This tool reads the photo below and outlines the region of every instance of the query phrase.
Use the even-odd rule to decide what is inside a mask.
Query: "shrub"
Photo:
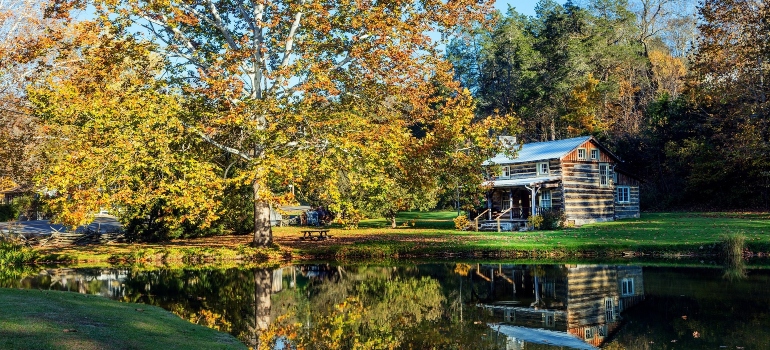
[[[742,259],[745,243],[746,237],[741,233],[735,233],[722,236],[721,241],[725,257],[730,260]]]
[[[553,210],[551,211],[547,211],[542,214],[543,221],[541,227],[543,229],[549,230],[556,229],[564,227],[566,220],[566,216],[563,211],[557,210]]]
[[[362,212],[355,210],[348,210],[338,216],[331,222],[342,225],[347,230],[357,229],[359,222],[365,218]]]
[[[540,215],[532,215],[534,216],[530,216],[527,220],[528,224],[530,227],[534,227],[536,229],[540,229],[543,225],[544,220],[542,216]]]
[[[538,215],[530,216],[528,219],[528,224],[536,229],[552,230],[564,227],[566,222],[566,215],[561,211],[555,211],[546,211]]]
[[[746,270],[743,258],[743,252],[745,248],[745,242],[746,238],[743,233],[735,233],[733,234],[728,234],[721,237],[721,242],[724,258],[724,273],[723,277],[730,280],[738,280],[746,277]]]
[[[0,204],[0,221],[5,221],[14,220],[18,217],[19,213],[17,208],[14,205],[10,204]]]
[[[455,226],[456,230],[465,230],[469,227],[470,223],[469,219],[464,214],[453,219]]]
[[[34,261],[38,255],[34,250],[0,239],[0,265],[17,265]]]

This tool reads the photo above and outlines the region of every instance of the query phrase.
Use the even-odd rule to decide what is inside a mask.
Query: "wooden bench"
[[[312,230],[304,230],[300,231],[303,235],[298,239],[303,240],[320,241],[328,238],[332,238],[332,236],[328,234],[329,230],[327,229],[314,229]]]

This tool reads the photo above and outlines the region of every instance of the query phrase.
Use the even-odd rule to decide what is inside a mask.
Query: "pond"
[[[570,264],[551,265],[443,262],[439,263],[369,264],[303,264],[271,269],[230,269],[52,268],[0,274],[0,287],[54,289],[101,295],[121,301],[144,303],[160,306],[190,321],[233,334],[248,345],[266,348],[286,348],[290,344],[312,349],[386,348],[529,349],[659,348],[676,349],[770,349],[770,271],[761,269],[729,271],[716,267],[662,267],[596,264],[592,265]]]

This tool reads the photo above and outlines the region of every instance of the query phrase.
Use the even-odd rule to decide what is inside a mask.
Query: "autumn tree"
[[[4,159],[0,166],[0,189],[7,189],[13,185],[31,186],[35,165],[32,158],[33,149],[37,144],[36,125],[24,92],[25,87],[33,76],[41,52],[37,50],[42,44],[44,29],[58,25],[57,21],[44,18],[43,9],[46,2],[34,0],[12,0],[0,2],[0,159]]]
[[[721,161],[695,164],[696,169],[691,173],[691,182],[698,187],[711,186],[729,186],[729,194],[724,196],[733,205],[747,206],[752,205],[767,207],[770,202],[770,193],[767,185],[770,181],[770,164],[767,160],[770,142],[770,108],[768,83],[770,76],[770,44],[768,44],[770,24],[770,6],[764,1],[704,1],[698,10],[702,20],[699,26],[700,36],[694,62],[696,92],[694,96],[710,125],[709,131],[713,133],[705,142],[701,141],[705,153],[718,154]],[[756,189],[746,184],[757,184]]]
[[[57,56],[53,63],[70,62],[65,65],[53,65],[44,70],[35,85],[28,88],[29,98],[41,126],[43,139],[38,158],[44,165],[36,177],[38,186],[57,192],[47,201],[59,221],[72,226],[89,223],[93,213],[108,209],[133,231],[154,235],[141,237],[159,239],[175,237],[187,226],[206,230],[217,218],[223,182],[215,166],[209,162],[201,140],[189,137],[186,131],[179,97],[162,81],[155,79],[167,64],[164,58],[152,52],[153,44],[122,35],[119,29],[98,21],[75,22],[67,31],[67,39],[54,46]]]
[[[398,138],[417,124],[430,128],[449,122],[451,134],[434,134],[456,141],[471,127],[466,118],[446,119],[454,112],[435,109],[436,86],[450,88],[450,96],[462,96],[462,90],[444,72],[449,70],[430,33],[447,34],[473,21],[481,21],[490,7],[489,2],[463,1],[444,2],[440,1],[375,2],[361,1],[326,2],[290,1],[275,2],[175,1],[162,3],[138,0],[117,2],[90,1],[98,18],[109,19],[118,28],[137,28],[157,46],[152,50],[172,64],[161,73],[169,83],[169,91],[178,91],[180,116],[177,129],[207,145],[204,153],[233,194],[243,193],[245,187],[250,188],[254,219],[254,244],[268,244],[271,240],[269,209],[271,205],[294,200],[288,185],[301,189],[322,188],[324,198],[346,200],[339,192],[342,171],[354,172],[365,166],[388,164],[390,152],[374,154],[365,150],[379,147],[403,154],[410,152],[397,148],[409,145]],[[496,146],[492,141],[472,148],[478,163]],[[416,153],[409,156],[428,160],[446,157],[447,151],[435,149],[429,153]],[[59,1],[54,8],[64,12],[87,3]],[[174,173],[183,179],[194,169],[184,168]]]

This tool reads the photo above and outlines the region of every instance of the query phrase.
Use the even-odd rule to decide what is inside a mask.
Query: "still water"
[[[53,289],[101,295],[121,301],[144,303],[160,306],[190,321],[233,334],[248,345],[266,348],[286,348],[292,345],[313,349],[387,348],[440,349],[770,349],[770,271],[761,269],[732,271],[716,268],[688,268],[617,265],[551,265],[436,263],[394,265],[363,264],[347,265],[323,264],[294,265],[273,269],[175,269],[103,268],[81,269],[55,268],[0,275],[0,287]]]

